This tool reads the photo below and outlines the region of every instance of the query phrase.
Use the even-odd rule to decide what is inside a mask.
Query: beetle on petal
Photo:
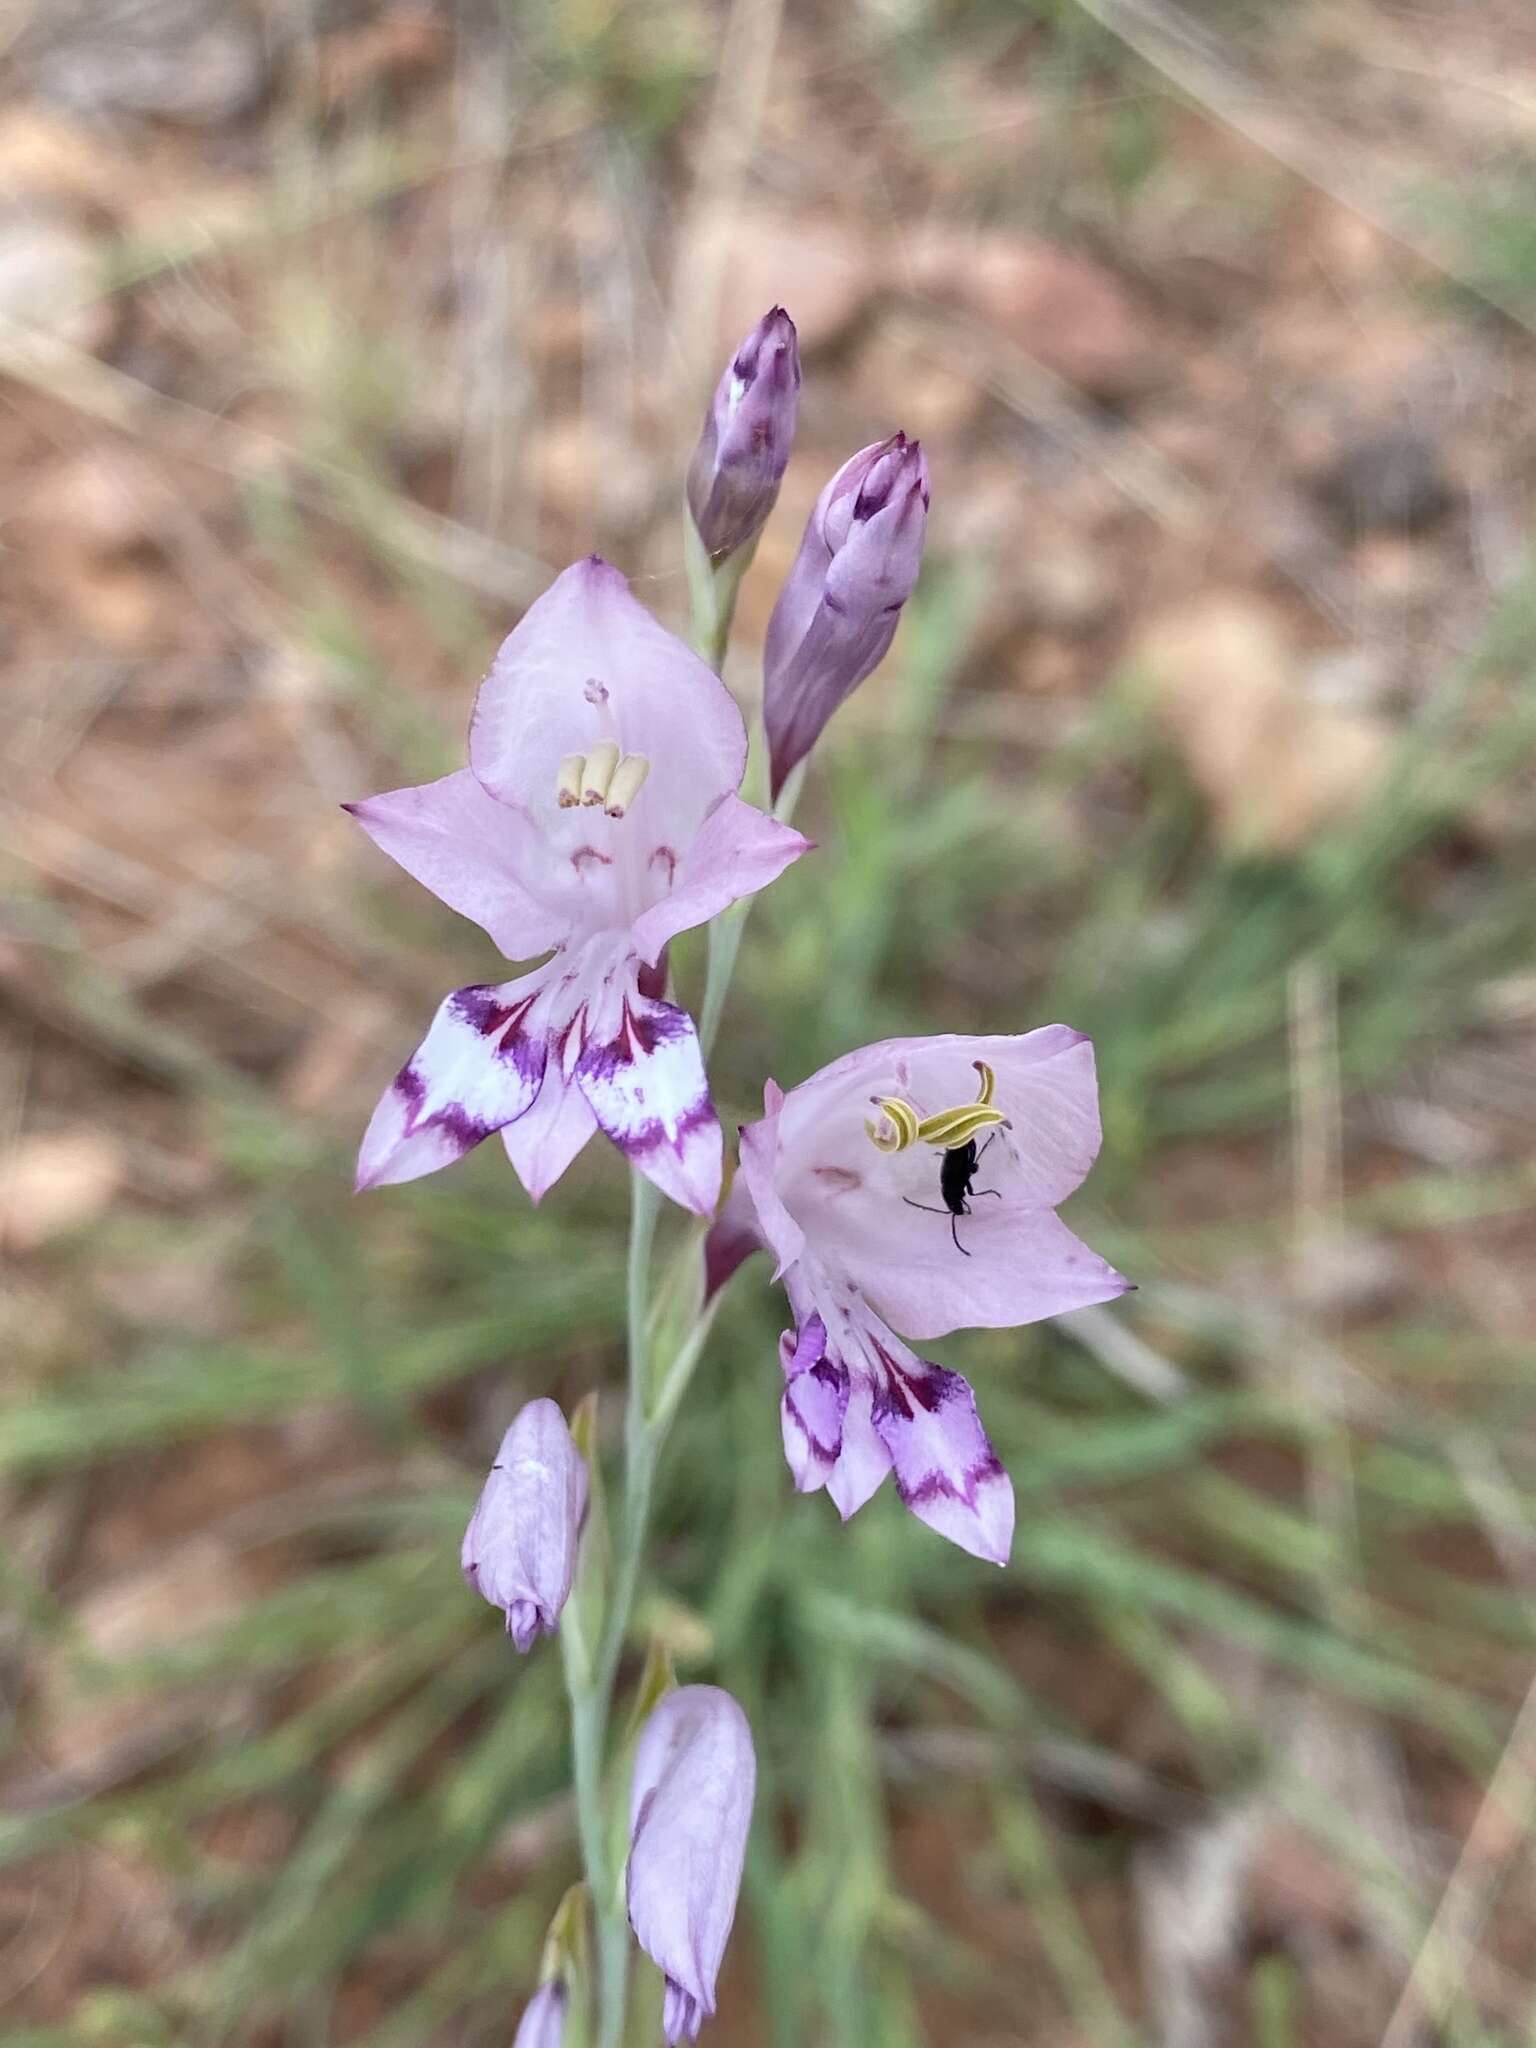
[[[502,646],[475,702],[467,767],[428,784],[386,793],[346,807],[387,855],[455,910],[479,923],[509,960],[551,956],[521,978],[453,992],[377,1106],[357,1162],[360,1189],[409,1180],[441,1168],[498,1131],[525,1187],[537,1202],[599,1127],[672,1199],[701,1215],[714,1209],[721,1178],[721,1138],[691,1017],[662,998],[667,942],[777,878],[808,842],[739,798],[747,741],[742,715],[716,674],[634,600],[621,574],[594,555],[566,570],[535,603]]]

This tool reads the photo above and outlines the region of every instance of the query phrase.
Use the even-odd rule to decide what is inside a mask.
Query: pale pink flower
[[[825,1485],[845,1519],[863,1505],[892,1468],[900,1497],[913,1513],[972,1554],[1003,1563],[1011,1546],[1013,1491],[979,1420],[971,1387],[960,1375],[918,1358],[893,1331],[924,1341],[964,1327],[1011,1327],[1114,1298],[1130,1284],[1076,1237],[1053,1211],[1084,1179],[1100,1145],[1093,1047],[1079,1032],[1055,1024],[1022,1036],[892,1039],[846,1055],[786,1095],[769,1081],[763,1119],[742,1129],[740,1172],[710,1239],[709,1283],[716,1287],[758,1242],[774,1252],[797,1325],[782,1343],[784,1441],[795,1483],[806,1492]],[[914,1139],[894,1149],[896,1129],[884,1103],[911,1105],[911,1123],[971,1104],[990,1087],[989,1123],[977,1132],[973,1174],[949,1177],[958,1209],[941,1192],[942,1148]]]
[[[443,1002],[425,1039],[384,1094],[362,1142],[358,1186],[406,1182],[450,1163],[497,1130],[527,1191],[537,1202],[599,1126],[670,1197],[702,1215],[714,1208],[721,1178],[721,1140],[692,1019],[661,997],[668,940],[770,882],[807,847],[804,839],[738,799],[747,739],[739,709],[713,672],[641,607],[617,570],[592,556],[557,577],[503,644],[475,702],[467,769],[347,807],[384,851],[451,907],[480,924],[508,959],[553,956],[516,980],[458,990]]]

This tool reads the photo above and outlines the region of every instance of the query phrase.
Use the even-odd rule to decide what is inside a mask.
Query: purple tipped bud
[[[541,1985],[525,2009],[514,2039],[513,2048],[561,2048],[564,2032],[568,2000],[565,1988],[557,1979]]]
[[[861,450],[835,474],[813,508],[798,554],[769,621],[765,645],[764,714],[770,749],[773,794],[776,798],[791,770],[808,754],[835,709],[884,657],[919,572],[929,498],[927,469],[919,444],[900,434]]]
[[[794,322],[780,306],[766,314],[744,341],[715,391],[687,476],[687,498],[694,524],[709,556],[718,563],[756,539],[775,502],[794,434],[801,373]]]
[[[541,1630],[552,1634],[570,1593],[588,1494],[588,1472],[556,1403],[541,1398],[524,1406],[508,1429],[465,1534],[460,1561],[467,1582],[504,1613],[516,1650],[526,1653]]]
[[[755,1786],[755,1757],[747,1718],[729,1694],[712,1686],[687,1686],[665,1695],[651,1714],[637,1742],[630,1800],[630,1852],[627,1876],[628,1915],[638,1942],[666,1976],[664,2023],[668,2043],[696,2038],[703,2020],[715,2011],[715,1984],[736,1908]]]

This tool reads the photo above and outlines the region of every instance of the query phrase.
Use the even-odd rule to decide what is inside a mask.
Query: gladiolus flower
[[[900,1499],[919,1518],[979,1558],[1006,1562],[1015,1518],[1012,1488],[980,1422],[972,1389],[962,1376],[917,1357],[893,1331],[923,1341],[963,1327],[1011,1327],[1114,1298],[1130,1285],[1061,1223],[1054,1208],[1083,1182],[1101,1139],[1092,1045],[1079,1032],[1056,1024],[1021,1036],[897,1039],[866,1047],[833,1063],[788,1094],[767,1083],[764,1118],[741,1131],[741,1169],[710,1241],[707,1279],[716,1287],[758,1242],[773,1250],[796,1322],[780,1346],[786,1384],[780,1409],[787,1458],[800,1491],[826,1487],[846,1520],[893,1469]]]
[[[711,1686],[686,1686],[664,1696],[648,1719],[637,1742],[630,1798],[630,1852],[627,1874],[628,1912],[637,1941],[666,1977],[664,2025],[668,2043],[696,2038],[704,2018],[715,2011],[715,1985],[736,1908],[755,1786],[755,1757],[747,1717],[727,1692]]]
[[[764,717],[770,752],[772,790],[776,798],[790,772],[810,751],[834,711],[883,659],[919,572],[929,498],[927,469],[919,444],[899,434],[859,451],[832,477],[810,515],[798,554],[770,618],[765,642]]]
[[[571,1590],[588,1496],[588,1473],[558,1405],[543,1397],[524,1405],[507,1431],[465,1533],[461,1553],[461,1567],[469,1585],[505,1614],[507,1629],[518,1652],[527,1652],[540,1632],[553,1633]]]
[[[794,433],[801,374],[795,325],[783,308],[774,307],[743,342],[715,392],[687,476],[687,499],[694,525],[708,554],[717,563],[740,552],[757,538],[777,498]]]
[[[564,2035],[568,1998],[564,1986],[557,1980],[552,1980],[539,1987],[525,2009],[514,2038],[513,2048],[561,2048]]]
[[[598,1126],[673,1200],[706,1215],[718,1200],[722,1145],[692,1018],[660,998],[667,941],[770,882],[807,847],[804,839],[738,799],[747,741],[741,713],[715,674],[636,602],[619,572],[594,556],[563,572],[505,641],[475,703],[466,770],[346,806],[387,854],[452,907],[480,924],[509,959],[554,956],[517,980],[454,992],[375,1110],[358,1157],[359,1188],[410,1180],[449,1164],[496,1131],[535,1202],[554,1183]]]

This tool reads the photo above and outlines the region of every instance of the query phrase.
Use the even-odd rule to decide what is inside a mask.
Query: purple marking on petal
[[[786,1457],[798,1492],[813,1492],[826,1483],[842,1449],[843,1429],[850,1396],[848,1371],[830,1359],[824,1358],[790,1378],[781,1401],[781,1426]]]
[[[621,1023],[613,1038],[589,1039],[576,1064],[575,1076],[602,1130],[671,1198],[700,1215],[712,1214],[719,1197],[723,1147],[720,1128],[711,1104],[698,1039],[690,1016],[674,1006],[636,994],[624,1001]]]
[[[962,1375],[908,1355],[900,1356],[871,1332],[868,1337],[883,1367],[883,1385],[876,1390],[872,1421],[890,1451],[898,1495],[909,1510],[970,1553],[999,1564],[1006,1562],[1012,1538],[1014,1507],[1012,1487],[978,1417],[972,1389]]]
[[[813,1368],[826,1358],[828,1333],[825,1322],[819,1313],[812,1312],[793,1336],[787,1331],[781,1337],[781,1360],[787,1378],[792,1378]]]

